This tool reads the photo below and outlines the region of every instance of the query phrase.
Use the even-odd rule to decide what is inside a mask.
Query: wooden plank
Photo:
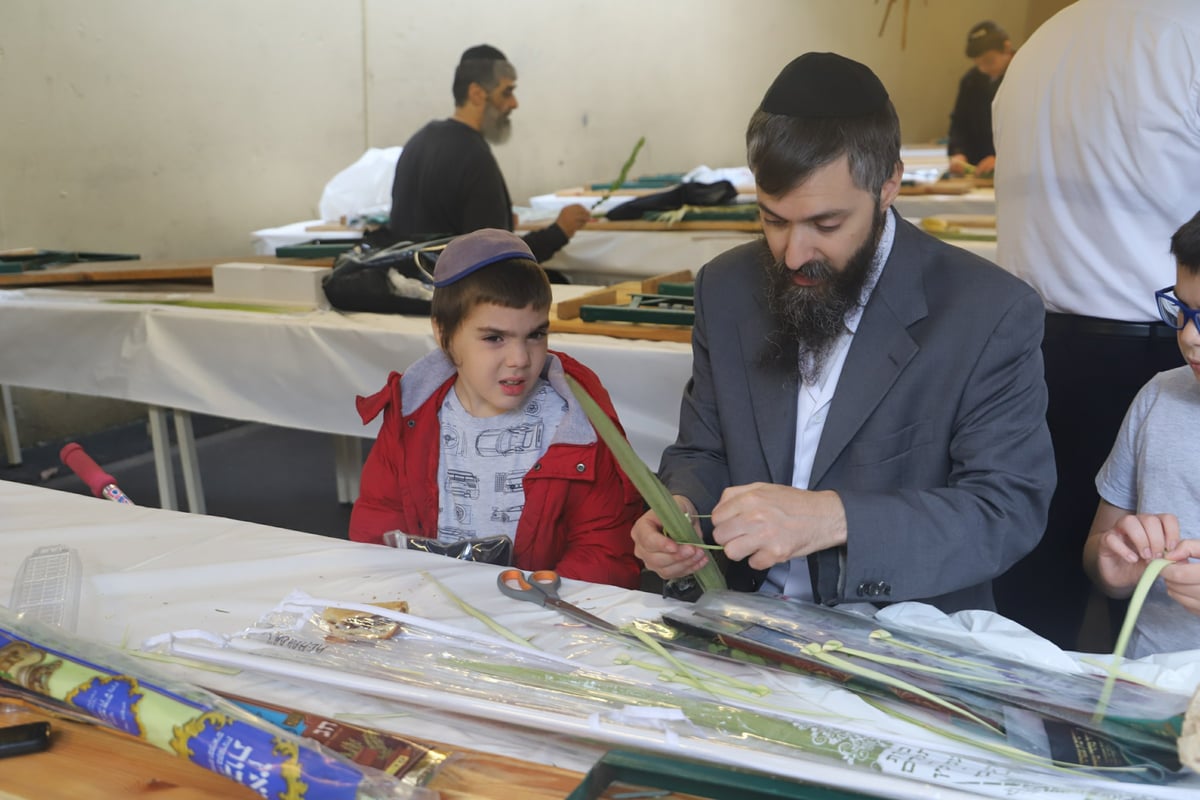
[[[609,193],[606,189],[592,189],[588,187],[573,187],[560,190],[554,193],[556,197],[570,197],[597,198],[607,195],[614,197],[639,197],[658,193],[672,188],[679,184],[672,184],[660,187],[638,189],[626,188],[620,188]]]
[[[727,231],[761,233],[761,223],[757,220],[702,220],[674,222],[642,220],[612,221],[601,217],[590,221],[582,230],[602,232],[669,232],[673,233],[686,232],[714,232]],[[516,229],[520,231],[536,230],[545,226],[545,222],[518,224]]]
[[[685,283],[693,281],[693,273],[689,270],[682,270],[674,272],[658,275],[643,280],[641,291],[644,293],[658,293],[659,286],[663,283]]]
[[[920,222],[921,229],[932,235],[945,240],[979,241],[996,242],[995,215],[941,214],[922,218]]]
[[[680,325],[662,325],[601,321],[586,322],[580,319],[559,320],[551,314],[549,331],[553,333],[572,333],[609,336],[617,338],[681,342],[686,343],[691,341],[692,327]]]
[[[578,297],[557,302],[552,310],[552,320],[556,318],[562,320],[578,319],[580,306],[595,304],[612,304],[618,302],[618,294],[623,286],[626,292],[630,286],[637,284],[633,280],[583,294]]]
[[[607,194],[613,197],[622,196],[637,197],[660,193],[671,189],[680,184],[676,183],[654,188],[644,188],[640,189],[628,188],[621,188],[611,192],[606,189],[593,189],[589,187],[572,187],[559,190],[554,193],[556,197],[582,197],[586,198],[601,197]],[[756,186],[738,186],[734,189],[740,194],[755,194]]]
[[[924,219],[934,220],[934,226],[943,223],[948,227],[969,228],[977,228],[996,229],[996,214],[952,214],[948,213],[932,215]]]
[[[616,305],[630,303],[631,295],[641,293],[656,294],[661,283],[686,282],[693,280],[693,274],[687,269],[639,280],[622,282],[555,304],[550,311],[550,333],[575,333],[610,336],[620,338],[683,342],[691,342],[691,326],[666,325],[609,321],[584,321],[579,318],[579,309],[584,305]]]
[[[901,185],[899,195],[915,195],[936,194],[959,195],[969,193],[975,186],[974,181],[969,178],[940,180],[935,182],[912,185]]]
[[[761,232],[761,222],[757,220],[704,220],[673,222],[642,220],[614,221],[599,219],[588,223],[584,230],[611,231],[695,232],[710,231]]]
[[[634,280],[617,283],[568,300],[559,301],[555,306],[554,310],[559,320],[570,320],[579,318],[579,309],[584,305],[610,305],[628,302],[631,294],[644,293],[657,293],[660,283],[689,282],[694,278],[690,270],[680,270],[675,272],[658,275],[638,281]]]
[[[3,725],[50,719],[52,726],[51,747],[43,752],[5,759],[0,774],[0,796],[29,800],[73,800],[86,797],[102,800],[151,796],[163,800],[255,800],[257,793],[224,777],[123,733],[77,722],[48,717],[38,710],[16,710],[0,715]],[[0,704],[0,711],[8,710]]]
[[[0,774],[0,797],[4,800],[123,800],[148,796],[160,800],[261,800],[256,792],[216,773],[168,753],[130,735],[108,728],[54,717],[15,700],[0,700],[0,724],[5,726],[49,719],[52,726],[51,746],[47,751],[4,759]],[[420,744],[452,756],[440,766],[428,786],[446,800],[506,800],[515,796],[531,800],[561,800],[578,786],[584,775],[570,770],[424,740]],[[613,785],[601,797],[610,798],[630,788]]]
[[[264,263],[305,267],[327,267],[332,265],[332,259],[279,259],[273,256],[234,257],[182,260],[84,262],[50,267],[40,270],[0,275],[0,288],[124,282],[182,281],[186,280],[211,282],[212,267],[219,263],[238,262]]]
[[[363,234],[363,228],[353,228],[348,226],[343,223],[328,222],[309,225],[305,227],[305,232],[347,232]]]

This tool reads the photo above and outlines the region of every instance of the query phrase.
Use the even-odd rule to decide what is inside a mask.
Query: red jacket
[[[594,373],[571,357],[551,351],[544,375],[570,406],[543,458],[523,477],[525,502],[514,540],[514,565],[524,570],[553,569],[565,577],[632,588],[638,587],[641,564],[634,555],[630,530],[643,508],[640,496],[597,435],[563,379],[564,372],[584,387],[612,420],[620,426],[609,396]],[[357,398],[357,407],[365,425],[383,411],[383,425],[362,471],[360,495],[351,513],[349,539],[381,544],[384,532],[398,530],[413,536],[437,537],[438,497],[437,477],[440,429],[437,411],[457,376],[453,366],[440,350],[417,361],[403,376],[392,371],[385,387],[373,396]]]

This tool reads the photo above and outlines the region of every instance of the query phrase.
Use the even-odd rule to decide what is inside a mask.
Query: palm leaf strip
[[[600,437],[610,449],[618,464],[662,523],[664,531],[675,542],[694,545],[703,543],[692,526],[691,522],[675,502],[669,491],[652,471],[645,465],[621,432],[583,387],[568,375],[567,383]],[[725,579],[711,557],[694,576],[703,592],[726,588]]]

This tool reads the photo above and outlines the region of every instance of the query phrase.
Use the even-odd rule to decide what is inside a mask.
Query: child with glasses
[[[1083,565],[1094,583],[1109,597],[1128,598],[1152,559],[1163,558],[1176,562],[1165,568],[1149,592],[1126,653],[1135,658],[1150,654],[1200,648],[1200,561],[1200,517],[1200,366],[1200,212],[1171,236],[1171,252],[1177,264],[1175,285],[1155,293],[1160,316],[1177,334],[1177,343],[1187,365],[1159,373],[1142,388],[1130,406],[1112,450],[1095,480],[1101,500],[1084,549]]]

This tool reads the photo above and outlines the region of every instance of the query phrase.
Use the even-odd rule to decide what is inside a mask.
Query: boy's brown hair
[[[431,304],[431,317],[440,329],[439,346],[449,354],[449,344],[453,336],[473,309],[480,304],[492,304],[507,308],[522,309],[530,306],[537,311],[549,310],[552,300],[550,283],[544,271],[535,261],[523,258],[509,258],[489,264],[447,285],[435,288]]]
[[[1173,235],[1170,242],[1170,251],[1176,260],[1177,264],[1192,275],[1200,274],[1200,211],[1188,221],[1181,226]]]

